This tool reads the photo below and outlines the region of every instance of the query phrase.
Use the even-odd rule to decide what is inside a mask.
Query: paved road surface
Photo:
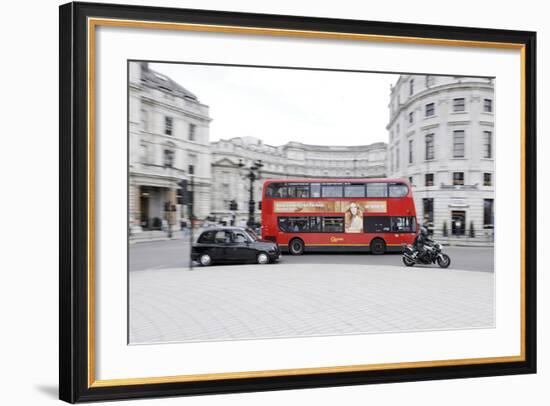
[[[165,240],[167,241],[143,242],[130,245],[130,270],[164,269],[168,268],[187,267],[189,263],[188,257],[189,249],[189,242],[182,240]],[[282,263],[291,264],[332,264],[336,265],[345,264],[356,264],[388,266],[402,266],[401,254],[389,254],[378,256],[367,254],[348,253],[344,254],[326,253],[313,253],[299,256],[284,255]],[[447,247],[444,251],[451,256],[452,262],[451,269],[457,269],[493,272],[494,256],[494,248],[470,247]]]
[[[190,271],[185,268],[147,270],[130,273],[130,343],[147,343],[312,336],[431,330],[490,328],[494,326],[494,273],[480,272],[385,266],[314,264],[297,264],[286,263],[259,266],[247,265],[207,267]]]
[[[452,259],[452,267],[443,270],[436,266],[403,267],[399,253],[377,256],[366,254],[308,254],[301,256],[284,255],[280,263],[268,265],[237,265],[188,268],[189,243],[182,239],[134,244],[130,246],[129,297],[130,343],[144,343],[335,335],[365,333],[478,328],[491,328],[494,324],[494,291],[493,248],[452,247],[445,249]]]

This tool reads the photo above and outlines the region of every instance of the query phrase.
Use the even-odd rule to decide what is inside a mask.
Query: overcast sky
[[[283,69],[172,64],[150,64],[151,68],[170,77],[198,97],[200,102],[209,106],[211,119],[210,141],[241,136],[253,136],[261,139],[267,144],[280,145],[290,141],[321,145],[362,145],[377,142],[387,142],[388,105],[391,85],[397,81],[398,75],[392,74],[310,71]]]

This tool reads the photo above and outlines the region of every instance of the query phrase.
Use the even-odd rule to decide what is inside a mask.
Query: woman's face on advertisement
[[[357,215],[358,211],[357,205],[355,203],[351,203],[350,207],[350,211],[353,216]]]

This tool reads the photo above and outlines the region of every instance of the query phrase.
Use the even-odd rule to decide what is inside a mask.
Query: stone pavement
[[[494,328],[494,273],[467,271],[448,269],[393,266],[314,264],[286,264],[282,263],[262,266],[250,265],[216,266],[192,269],[161,269],[130,272],[130,344],[142,343],[223,340],[413,331],[480,328]]]

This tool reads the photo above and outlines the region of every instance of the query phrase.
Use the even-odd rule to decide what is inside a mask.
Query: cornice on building
[[[359,151],[364,152],[370,152],[379,149],[385,150],[387,147],[387,143],[383,142],[379,142],[363,145],[341,146],[334,145],[334,146],[307,144],[294,141],[291,141],[287,143],[277,146],[261,143],[260,145],[268,148],[272,148],[278,151],[281,150],[285,151],[291,149],[298,149],[303,151],[316,152],[326,152],[330,153],[335,152],[355,152]],[[240,142],[243,138],[239,137],[228,139],[221,139],[210,144],[215,148],[224,143],[229,143],[247,150],[261,153],[266,151],[253,144],[248,144]],[[223,148],[218,149],[223,153]]]
[[[208,115],[209,111],[205,112],[207,113],[194,111],[190,109],[186,109],[180,106],[166,102],[165,100],[160,100],[147,93],[142,93],[140,96],[142,101],[149,104],[154,105],[158,105],[163,107],[167,109],[185,116],[200,120],[209,123],[214,120]],[[199,105],[202,107],[209,109],[209,106],[205,105]]]

